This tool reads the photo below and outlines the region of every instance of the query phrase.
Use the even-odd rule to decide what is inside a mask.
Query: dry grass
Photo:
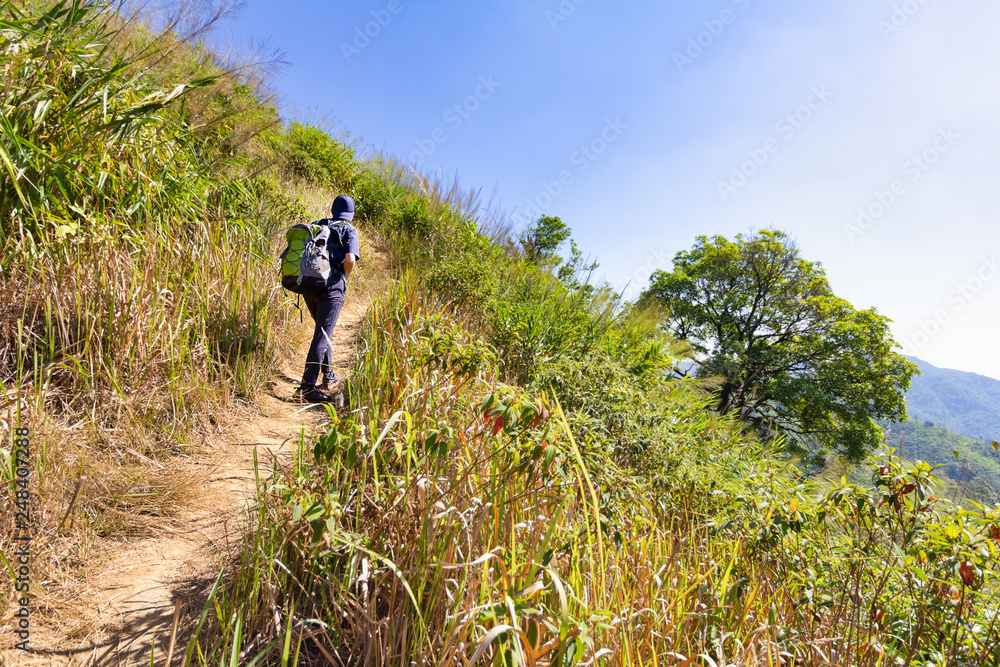
[[[684,462],[679,471],[652,479],[616,464],[608,451],[576,436],[587,417],[562,413],[557,404],[500,383],[494,359],[467,321],[427,295],[411,277],[396,284],[371,308],[350,393],[353,411],[340,415],[328,433],[299,446],[292,464],[275,467],[273,483],[262,485],[249,536],[208,614],[214,626],[188,645],[211,661],[236,653],[264,664],[519,664],[523,665],[612,664],[813,666],[843,664],[876,667],[909,656],[912,664],[988,665],[996,653],[1000,632],[988,622],[996,597],[995,578],[969,589],[943,564],[910,565],[900,550],[910,530],[928,550],[964,520],[970,535],[989,535],[990,517],[956,513],[929,498],[935,484],[927,471],[888,464],[883,494],[847,485],[824,489],[795,484],[794,468],[776,463],[773,452],[741,434],[737,424],[708,414],[678,386],[668,404],[673,425],[663,460]],[[974,536],[968,543],[952,540],[954,549],[980,549],[987,567],[989,545]],[[904,503],[880,502],[912,483],[916,489]],[[958,589],[969,596],[969,606],[945,604]],[[910,632],[914,650],[892,638]],[[940,582],[921,589],[921,576]]]

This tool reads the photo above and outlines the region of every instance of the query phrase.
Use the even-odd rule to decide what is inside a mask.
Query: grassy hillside
[[[106,3],[38,1],[0,3],[0,107],[0,394],[0,478],[3,482],[0,553],[11,554],[18,525],[13,509],[19,495],[13,429],[29,429],[33,601],[36,622],[69,617],[106,542],[154,534],[190,499],[190,481],[171,475],[170,458],[189,455],[209,435],[251,409],[287,342],[293,310],[275,285],[274,260],[283,228],[305,216],[305,200],[314,190],[334,186],[336,159],[315,176],[299,163],[299,154],[333,146],[332,157],[352,150],[331,140],[315,148],[303,128],[282,125],[249,74],[224,71],[212,54],[114,15]],[[0,567],[0,615],[9,620],[15,606],[12,567]]]
[[[916,358],[908,358],[920,367],[921,375],[914,377],[906,399],[911,417],[923,421],[930,421],[957,433],[979,440],[1000,440],[1000,381],[985,376],[954,370],[938,368]]]
[[[317,438],[297,443],[293,464],[263,474],[240,549],[222,571],[185,648],[185,664],[662,665],[721,664],[988,665],[1000,663],[998,510],[958,508],[943,497],[928,467],[890,459],[871,462],[871,485],[810,481],[741,423],[708,410],[712,386],[674,378],[675,345],[658,331],[659,315],[617,303],[612,293],[529,253],[469,195],[378,156],[362,156],[318,128],[281,122],[256,87],[220,69],[212,55],[83,5],[32,2],[4,5],[5,107],[0,202],[4,249],[0,303],[13,303],[0,327],[6,435],[28,423],[37,449],[33,479],[39,589],[50,594],[36,614],[57,615],[66,583],[96,560],[95,540],[155,531],[183,497],[182,485],[155,471],[237,407],[250,410],[286,340],[291,310],[275,284],[276,237],[314,192],[346,191],[356,196],[359,228],[392,254],[395,273],[385,293],[368,312],[344,407]],[[14,570],[7,565],[0,613],[10,618]],[[18,499],[13,468],[3,470],[5,510]],[[12,512],[5,511],[0,549],[11,552]]]
[[[363,189],[372,213],[366,222],[393,249],[400,274],[369,314],[349,392],[350,408],[337,415],[326,434],[300,446],[294,466],[274,469],[274,482],[261,485],[246,549],[220,581],[211,624],[189,644],[190,655],[247,655],[263,663],[464,664],[688,664],[702,654],[718,664],[829,664],[833,653],[845,664],[993,664],[1000,656],[1000,636],[988,611],[996,604],[997,512],[953,506],[926,464],[906,465],[894,458],[873,462],[870,485],[809,482],[741,425],[707,410],[709,387],[672,379],[671,342],[655,332],[656,315],[615,306],[612,296],[550,266],[536,264],[516,245],[483,232],[465,199],[385,160],[375,171],[382,185]]]
[[[997,494],[1000,489],[1000,460],[995,449],[989,444],[963,436],[929,422],[911,420],[904,423],[890,425],[885,428],[887,445],[895,448],[898,456],[907,460],[921,460],[940,466],[936,471],[938,475],[954,483],[956,494],[984,502],[995,503],[1000,499]]]

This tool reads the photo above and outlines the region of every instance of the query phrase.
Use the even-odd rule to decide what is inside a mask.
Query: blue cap
[[[345,195],[338,195],[333,202],[331,210],[332,214],[332,220],[344,220],[348,221],[353,220],[355,208],[355,203],[352,197]]]

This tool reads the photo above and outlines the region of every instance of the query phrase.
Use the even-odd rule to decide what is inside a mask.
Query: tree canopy
[[[559,217],[549,216],[542,216],[529,224],[519,237],[526,256],[529,260],[538,263],[545,261],[555,264],[561,263],[561,258],[557,256],[556,252],[563,243],[571,237],[571,230]]]
[[[722,413],[738,411],[741,417],[761,430],[782,433],[790,447],[817,458],[832,450],[856,461],[881,443],[881,430],[873,420],[902,421],[906,417],[904,396],[917,367],[895,351],[887,320],[874,309],[858,310],[832,292],[820,263],[803,260],[792,239],[783,231],[767,230],[731,241],[721,236],[699,237],[693,249],[676,254],[671,272],[656,271],[639,302],[661,304],[666,311],[666,325],[675,336],[688,342],[696,353],[698,376],[721,378],[715,407]]]
[[[522,246],[526,259],[547,269],[556,269],[556,275],[561,281],[573,287],[584,288],[584,283],[578,278],[579,274],[588,274],[598,267],[598,262],[586,262],[581,251],[571,236],[571,229],[559,217],[549,216],[541,216],[530,224],[523,230],[518,239]],[[565,260],[556,253],[568,239],[570,243],[570,256]]]

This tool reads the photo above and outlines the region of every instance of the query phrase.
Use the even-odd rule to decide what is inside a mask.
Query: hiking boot
[[[320,389],[325,392],[330,392],[333,385],[337,383],[340,380],[336,374],[331,374],[329,377],[325,378],[320,386]]]
[[[296,392],[297,397],[306,402],[311,403],[330,403],[336,400],[334,396],[321,390],[320,388],[315,386],[311,387],[305,388],[300,387]]]

